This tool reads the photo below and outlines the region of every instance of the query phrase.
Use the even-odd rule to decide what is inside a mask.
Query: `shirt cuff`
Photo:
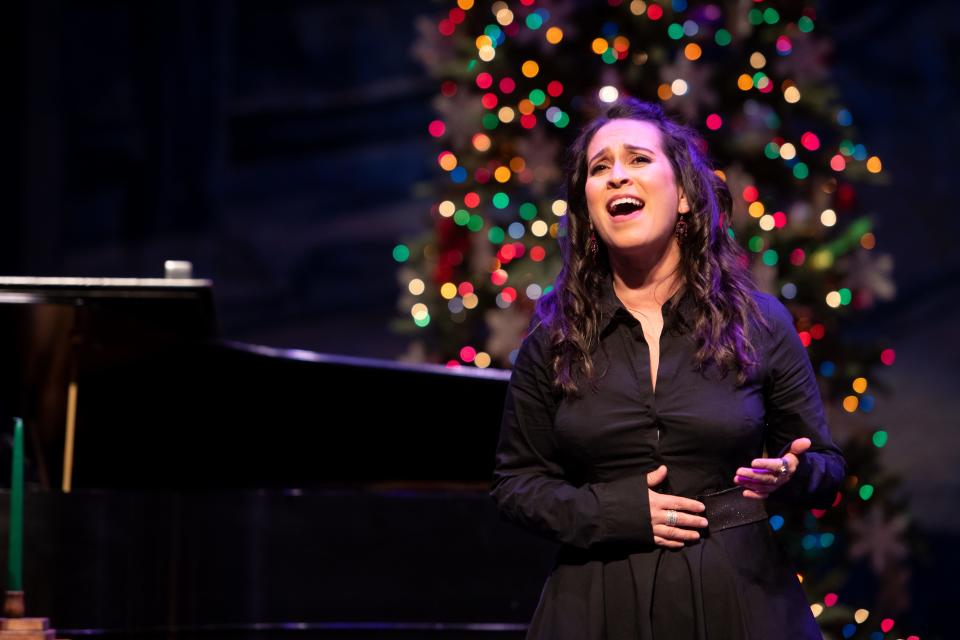
[[[592,485],[592,489],[597,497],[600,507],[600,514],[604,541],[615,542],[638,542],[648,544],[654,544],[646,475],[641,475]]]

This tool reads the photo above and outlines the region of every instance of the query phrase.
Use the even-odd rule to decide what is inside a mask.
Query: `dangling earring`
[[[688,231],[688,225],[685,219],[683,214],[680,214],[677,222],[675,228],[675,233],[678,243],[682,245],[685,242]]]
[[[595,232],[591,226],[590,236],[588,244],[588,251],[592,259],[596,259],[598,252],[598,244]]]
[[[684,215],[690,211],[690,207],[685,196],[681,194],[679,205],[685,209],[678,210],[678,219],[675,226],[675,235],[679,245],[684,244],[688,231],[688,224]]]

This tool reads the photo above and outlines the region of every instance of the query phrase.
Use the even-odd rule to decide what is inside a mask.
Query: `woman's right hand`
[[[669,548],[682,548],[686,541],[699,540],[700,534],[692,529],[708,527],[708,521],[704,518],[693,514],[705,512],[705,505],[698,501],[678,496],[658,493],[648,488],[651,519],[655,544]],[[667,467],[663,465],[647,474],[647,487],[655,487],[667,477]],[[666,524],[669,510],[677,511],[676,525],[672,526]]]

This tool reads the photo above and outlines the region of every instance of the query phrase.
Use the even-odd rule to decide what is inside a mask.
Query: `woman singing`
[[[491,494],[505,518],[562,544],[529,629],[527,638],[641,640],[821,638],[795,572],[768,525],[767,497],[815,508],[829,508],[844,477],[845,461],[829,432],[813,370],[789,312],[775,297],[756,291],[740,259],[741,251],[728,233],[732,202],[727,186],[711,168],[698,134],[666,117],[659,106],[627,98],[587,125],[571,149],[566,181],[568,209],[560,234],[563,265],[552,292],[543,298],[515,362],[503,416]]]

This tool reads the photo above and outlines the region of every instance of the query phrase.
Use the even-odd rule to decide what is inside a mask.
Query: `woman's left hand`
[[[792,442],[789,451],[781,458],[758,458],[751,462],[752,468],[741,467],[737,470],[734,482],[738,485],[744,487],[743,495],[748,498],[761,499],[767,498],[771,493],[787,483],[795,472],[799,464],[799,457],[812,446],[809,438],[798,438]]]

